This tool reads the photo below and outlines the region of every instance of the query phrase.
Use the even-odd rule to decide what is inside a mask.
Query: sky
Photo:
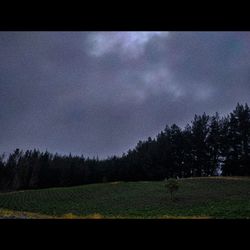
[[[182,127],[191,122],[195,114],[213,114],[217,111],[221,115],[231,112],[238,102],[250,104],[250,32],[158,32],[0,32],[0,153],[11,153],[15,148],[47,150],[52,153],[84,155],[84,156],[104,158],[115,155],[120,155],[135,147],[138,141],[154,137],[168,125],[175,123]]]

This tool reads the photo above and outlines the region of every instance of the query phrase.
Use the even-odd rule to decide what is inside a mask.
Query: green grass
[[[163,182],[120,182],[97,184],[65,188],[54,188],[38,190],[31,190],[7,193],[0,194],[0,217],[51,218],[250,218],[250,178],[240,177],[210,177],[208,178],[196,178],[180,179],[180,188],[175,196],[176,201],[171,201]]]

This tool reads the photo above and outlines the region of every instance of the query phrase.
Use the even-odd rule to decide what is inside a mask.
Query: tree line
[[[162,180],[166,178],[177,177],[181,178],[219,175],[228,176],[245,176],[250,175],[250,110],[247,104],[243,105],[238,103],[235,109],[227,116],[220,117],[218,113],[214,115],[210,116],[205,113],[201,115],[195,115],[191,123],[186,125],[185,128],[181,128],[175,124],[168,126],[153,139],[150,137],[144,141],[139,141],[136,147],[120,157],[113,156],[103,160],[96,158],[85,158],[84,156],[60,155],[47,152],[41,152],[37,149],[24,151],[17,149],[6,158],[3,154],[0,157],[0,190],[5,191],[54,187],[70,186],[111,181],[131,181]]]

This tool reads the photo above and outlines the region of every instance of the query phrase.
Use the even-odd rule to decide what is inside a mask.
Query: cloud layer
[[[34,148],[47,149],[52,152],[82,154],[89,156],[105,157],[109,155],[120,154],[135,146],[138,140],[154,136],[168,124],[176,123],[182,126],[191,120],[195,113],[229,112],[239,102],[250,102],[250,32],[0,32],[0,152],[9,152],[18,147],[23,149]]]

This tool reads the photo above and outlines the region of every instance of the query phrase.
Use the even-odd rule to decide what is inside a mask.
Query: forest
[[[210,116],[205,113],[201,115],[195,115],[193,120],[183,128],[181,128],[175,124],[168,126],[154,138],[149,137],[146,141],[139,141],[135,148],[122,155],[121,157],[113,156],[106,159],[90,158],[82,156],[66,155],[53,154],[49,152],[42,152],[37,149],[29,150],[24,151],[20,149],[15,149],[13,153],[6,155],[2,154],[0,157],[0,190],[3,192],[8,191],[54,187],[62,187],[104,182],[117,181],[156,181],[171,177],[178,178],[209,176],[214,176],[218,175],[227,176],[250,176],[250,110],[247,104],[242,105],[238,103],[234,110],[229,114],[222,117],[217,113]]]

